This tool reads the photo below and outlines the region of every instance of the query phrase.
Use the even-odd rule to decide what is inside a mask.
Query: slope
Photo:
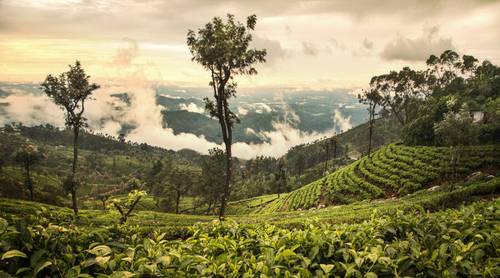
[[[441,147],[412,147],[395,144],[391,144],[373,153],[370,157],[366,156],[349,165],[339,169],[333,173],[296,190],[281,196],[265,203],[261,206],[257,206],[254,212],[265,213],[284,211],[300,210],[333,205],[344,204],[367,199],[385,198],[403,196],[429,186],[449,177],[453,170],[449,165],[450,157],[449,148]],[[500,161],[500,146],[496,145],[465,147],[463,155],[456,168],[458,175],[466,175],[480,168],[487,168],[496,175]]]

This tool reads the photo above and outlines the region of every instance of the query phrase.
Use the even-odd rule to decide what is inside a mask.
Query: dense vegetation
[[[387,197],[402,196],[428,186],[434,182],[439,185],[439,179],[449,177],[452,171],[449,164],[451,153],[449,148],[439,147],[413,147],[391,144],[370,155],[364,157],[349,165],[342,168],[323,178],[273,200],[256,208],[257,211],[264,211],[268,212],[307,209],[314,207],[343,204],[361,200]],[[462,174],[467,174],[480,167],[497,168],[500,162],[500,148],[494,144],[490,146],[476,146],[467,148],[457,167],[457,171]]]
[[[77,192],[85,197],[79,203],[84,208],[101,208],[101,195],[108,193],[112,195],[126,194],[125,184],[132,177],[139,179],[144,183],[154,185],[155,192],[150,192],[148,209],[175,211],[174,201],[169,198],[171,191],[162,189],[167,185],[159,182],[172,177],[173,164],[192,170],[192,173],[199,173],[205,162],[212,159],[190,150],[172,151],[144,144],[139,144],[102,134],[94,134],[89,131],[83,131],[80,135],[80,153],[81,161],[78,167],[81,174],[86,179]],[[0,178],[5,186],[0,188],[0,196],[15,198],[29,198],[29,194],[24,186],[24,172],[20,163],[16,162],[14,156],[19,146],[23,146],[27,140],[44,154],[44,158],[33,166],[32,173],[35,200],[57,205],[67,205],[66,193],[61,190],[63,179],[68,173],[68,166],[71,158],[70,147],[72,143],[71,131],[60,129],[50,125],[28,126],[16,123],[4,127],[0,133],[0,145],[2,172]],[[232,201],[268,194],[277,193],[276,174],[278,158],[260,156],[247,161],[233,160],[237,164]],[[324,175],[325,151],[322,146],[323,140],[313,143],[292,148],[284,157],[286,162],[287,184],[280,189],[282,193],[295,189],[320,178]],[[332,154],[329,163],[329,171],[354,161],[346,155],[344,145],[350,145],[350,155],[356,155],[364,143],[365,126],[361,125],[337,136],[339,144],[335,161]],[[192,187],[181,199],[181,211],[192,213],[194,208],[196,212],[206,212],[207,203],[198,208],[197,195],[204,190]],[[377,146],[392,141],[395,135],[385,135],[377,141]],[[212,188],[216,185],[212,182],[207,188]],[[386,127],[392,126],[387,122]]]
[[[419,273],[428,276],[459,276],[480,275],[493,278],[498,275],[498,212],[500,205],[498,201],[476,203],[460,209],[429,213],[418,208],[417,202],[408,202],[414,209],[403,211],[388,202],[392,209],[377,212],[370,208],[362,214],[365,221],[358,224],[343,224],[329,225],[323,220],[303,220],[299,222],[283,222],[277,226],[263,223],[274,222],[263,217],[255,224],[245,224],[245,219],[238,220],[241,224],[231,221],[222,223],[196,224],[187,228],[179,227],[176,233],[145,229],[134,225],[111,225],[107,222],[70,225],[63,219],[70,219],[57,209],[43,209],[20,215],[24,210],[14,206],[3,212],[0,221],[1,254],[0,269],[15,276],[40,275],[74,277],[86,273],[117,277],[130,277],[134,275],[221,276],[263,275],[284,277],[294,274],[306,277],[326,275],[357,276],[361,275],[376,276],[414,276]],[[468,198],[487,187],[497,191],[499,184],[497,179],[484,184],[470,185],[453,193],[446,191],[439,193],[422,193],[419,199],[427,200],[421,204],[434,205],[447,199],[456,204],[459,196]],[[354,210],[351,219],[360,215],[360,210]],[[313,219],[315,212],[310,212],[305,218]],[[147,223],[147,218],[136,223]],[[330,211],[329,220],[335,216]],[[172,236],[181,238],[172,241]]]

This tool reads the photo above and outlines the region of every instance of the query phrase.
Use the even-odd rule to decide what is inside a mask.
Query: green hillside
[[[324,164],[327,159],[324,145],[329,138],[325,138],[320,140],[292,147],[283,157],[287,162],[287,166],[291,177],[290,182],[293,189],[300,187],[323,177],[324,171]],[[336,134],[337,146],[336,161],[333,160],[333,153],[330,155],[329,170],[335,167],[346,165],[367,152],[368,124],[364,123],[337,135]],[[372,139],[372,145],[374,149],[398,140],[400,138],[401,126],[391,117],[376,119],[374,126],[375,133]]]
[[[496,277],[498,266],[496,246],[500,203],[497,197],[500,187],[500,178],[495,178],[487,181],[483,179],[468,183],[457,183],[453,191],[443,188],[432,191],[424,190],[398,199],[378,201],[366,201],[311,211],[278,212],[270,214],[232,216],[226,222],[212,221],[215,217],[179,215],[147,211],[136,212],[126,225],[117,225],[118,216],[115,211],[82,210],[79,218],[75,220],[70,209],[11,199],[0,199],[0,258],[0,276],[7,277],[39,276],[44,277],[86,277],[98,273],[100,277],[142,277],[211,276],[238,277],[247,274],[286,277],[292,274],[302,277],[327,276],[347,276],[351,273],[376,273],[388,276],[414,276],[418,273],[438,277],[451,271],[460,277],[475,274],[490,277]]]
[[[395,144],[390,144],[376,152],[338,170],[324,178],[316,181],[255,208],[255,212],[270,212],[306,209],[321,206],[344,204],[367,199],[386,198],[405,195],[443,180],[450,176],[452,170],[450,163],[450,149],[443,147],[412,147]],[[463,158],[459,161],[456,171],[461,175],[467,175],[480,168],[488,168],[496,173],[500,160],[500,147],[496,145],[465,147]]]

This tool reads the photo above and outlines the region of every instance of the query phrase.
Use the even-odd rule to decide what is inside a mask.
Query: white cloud
[[[181,103],[179,106],[179,107],[181,110],[185,110],[190,112],[203,114],[205,110],[204,109],[204,108],[198,106],[194,103],[190,103],[186,105],[185,103]]]
[[[240,116],[244,116],[248,114],[249,111],[241,106],[240,106],[236,109],[238,110],[237,112]]]
[[[317,46],[315,44],[308,42],[303,42],[302,45],[302,50],[305,55],[315,56],[319,54],[319,50]]]
[[[335,109],[334,112],[333,118],[334,122],[334,129],[339,133],[344,132],[352,128],[351,116],[345,117],[344,117],[339,109]]]
[[[7,115],[4,117],[0,117],[0,123],[3,125],[12,121],[21,122],[24,124],[29,125],[45,124],[46,123],[57,126],[64,126],[64,115],[60,108],[44,96],[36,96],[26,92],[22,92],[18,90],[15,94],[12,94],[4,98],[0,98],[0,103],[9,103],[4,108]]]
[[[424,31],[421,36],[413,39],[400,36],[387,44],[381,53],[381,57],[386,60],[422,61],[424,61],[432,54],[438,55],[447,50],[455,50],[456,48],[453,43],[451,38],[443,38],[438,36],[439,31],[439,27],[435,26]]]
[[[369,50],[373,49],[374,45],[374,42],[368,39],[369,38],[364,38],[363,43],[363,47]]]
[[[116,54],[113,59],[112,63],[116,65],[126,66],[130,66],[131,63],[134,58],[138,55],[139,49],[138,45],[136,41],[131,39],[126,38],[123,40],[127,43],[127,47],[118,50]]]
[[[257,113],[261,114],[264,113],[268,113],[272,111],[272,108],[268,105],[264,103],[254,103],[249,105],[252,106],[256,114]]]
[[[268,140],[268,142],[257,144],[251,144],[239,142],[234,143],[232,148],[235,156],[246,159],[249,159],[259,155],[278,157],[283,155],[292,147],[296,145],[314,141],[315,140],[322,138],[326,136],[330,136],[334,134],[334,130],[321,133],[314,132],[310,133],[301,131],[286,123],[275,123],[273,125],[274,130],[261,132],[258,134]]]

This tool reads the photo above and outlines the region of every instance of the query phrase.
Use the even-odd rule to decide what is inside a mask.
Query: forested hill
[[[317,165],[323,163],[327,160],[327,155],[325,147],[329,140],[333,138],[337,141],[337,157],[348,157],[354,159],[358,158],[367,153],[368,137],[368,123],[364,123],[330,138],[326,138],[305,144],[298,145],[291,148],[284,156],[289,166],[290,173],[295,174],[300,174]],[[386,144],[397,141],[400,138],[401,126],[395,119],[389,117],[385,117],[376,120],[374,126],[375,131],[372,140],[373,147],[377,148]],[[333,160],[333,149],[329,158]]]
[[[177,151],[168,150],[146,144],[139,144],[105,135],[83,131],[80,136],[80,157],[79,167],[83,184],[79,191],[90,202],[82,200],[84,207],[100,207],[99,198],[109,198],[127,191],[127,182],[136,179],[153,191],[149,209],[173,211],[175,207],[173,183],[185,182],[180,205],[183,211],[197,207],[207,207],[200,194],[204,192],[212,192],[214,180],[210,180],[210,175],[203,174],[203,167],[207,172],[212,169],[210,157],[188,149]],[[0,134],[1,165],[2,170],[1,181],[4,185],[0,191],[0,195],[6,197],[29,199],[29,193],[23,184],[25,179],[23,165],[16,157],[24,145],[34,145],[42,155],[31,168],[35,200],[58,205],[69,205],[63,188],[64,178],[68,174],[72,148],[72,132],[49,125],[27,126],[18,123],[5,125]],[[279,159],[268,157],[259,157],[246,161],[235,159],[234,189],[231,200],[236,200],[280,192],[287,192],[320,178],[324,175],[325,150],[321,147],[321,141],[292,149],[285,157],[287,183],[281,187],[278,183]],[[352,162],[351,158],[345,156],[344,151],[350,147],[352,155],[362,148],[365,125],[361,125],[339,135],[338,158],[329,162],[329,171]],[[396,135],[387,132],[387,136],[381,134],[379,144],[392,141]],[[305,165],[297,165],[296,153],[302,151]],[[380,129],[388,130],[386,120],[379,120]],[[179,173],[190,178],[175,178]]]
[[[80,133],[79,147],[85,150],[108,153],[111,152],[117,152],[126,155],[132,155],[139,154],[149,156],[154,160],[166,156],[186,160],[192,162],[200,161],[201,153],[181,150],[177,152],[163,148],[157,147],[144,143],[136,143],[131,141],[127,141],[122,137],[116,138],[106,134],[94,133],[90,130],[86,130]],[[53,146],[65,146],[70,147],[73,143],[73,135],[71,130],[59,128],[48,124],[35,126],[27,126],[20,123],[13,123],[5,126],[5,131],[16,132],[20,135],[36,142]]]

